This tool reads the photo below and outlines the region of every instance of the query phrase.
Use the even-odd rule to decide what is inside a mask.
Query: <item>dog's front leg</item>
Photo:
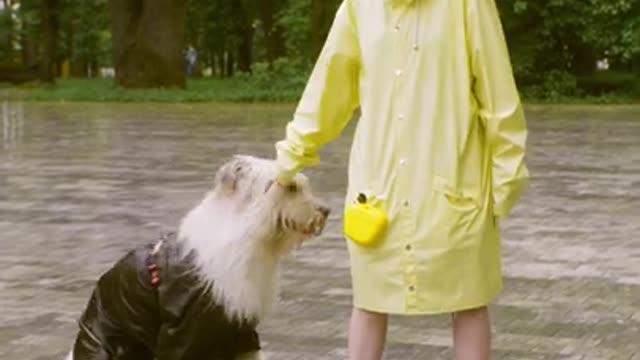
[[[261,351],[256,351],[239,356],[236,360],[267,360],[267,358],[265,354]]]

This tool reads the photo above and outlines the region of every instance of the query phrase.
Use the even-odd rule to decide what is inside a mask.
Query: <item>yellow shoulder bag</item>
[[[382,237],[388,226],[388,218],[386,213],[379,207],[370,202],[364,194],[360,193],[355,202],[346,206],[344,217],[344,234],[354,243],[364,247],[373,247],[377,245]]]

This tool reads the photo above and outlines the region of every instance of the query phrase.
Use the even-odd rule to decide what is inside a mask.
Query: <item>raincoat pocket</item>
[[[476,238],[474,229],[476,229],[478,223],[477,219],[481,209],[479,201],[473,196],[463,190],[458,189],[454,187],[445,179],[441,177],[436,177],[433,182],[434,200],[434,222],[436,237],[435,246],[440,247],[445,247],[458,246]]]
[[[451,186],[443,177],[437,177],[434,179],[433,190],[445,197],[445,198],[452,208],[460,211],[472,211],[480,208],[479,202],[472,196]]]

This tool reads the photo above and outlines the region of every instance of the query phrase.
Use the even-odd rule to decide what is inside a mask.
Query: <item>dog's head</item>
[[[248,220],[257,225],[269,227],[273,232],[273,237],[288,244],[280,244],[287,249],[298,244],[302,241],[311,237],[319,235],[323,230],[329,214],[329,208],[321,201],[313,195],[308,178],[302,174],[297,174],[291,183],[285,186],[278,184],[275,180],[276,174],[275,161],[242,155],[236,155],[220,167],[215,176],[215,193],[228,204],[230,211],[234,211],[240,214],[247,214],[254,217]]]

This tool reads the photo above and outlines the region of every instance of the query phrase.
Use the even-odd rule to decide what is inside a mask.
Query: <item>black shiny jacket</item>
[[[133,250],[120,259],[114,266],[101,276],[79,322],[79,330],[74,347],[74,360],[233,360],[239,355],[260,350],[260,341],[255,328],[257,321],[233,321],[228,319],[222,305],[215,304],[209,288],[198,279],[189,256],[181,256],[181,248],[172,235],[163,239],[161,245],[151,244]]]

